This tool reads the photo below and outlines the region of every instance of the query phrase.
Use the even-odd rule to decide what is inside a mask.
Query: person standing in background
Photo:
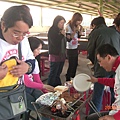
[[[103,17],[97,17],[98,20],[99,18],[99,24],[96,25],[96,26],[89,37],[87,49],[88,53],[88,60],[89,58],[94,65],[94,75],[97,79],[99,77],[103,78],[106,77],[110,77],[115,74],[111,73],[106,72],[106,70],[99,65],[97,59],[95,55],[96,55],[96,51],[98,47],[104,44],[108,43],[115,47],[117,51],[119,54],[120,56],[120,36],[118,32],[114,29],[110,29],[110,28],[106,26],[105,21]],[[95,83],[94,86],[92,98],[92,101],[96,107],[99,112],[101,110],[103,94],[104,92],[104,85],[103,85],[99,83]],[[91,107],[90,112],[90,114],[94,113],[94,111]]]
[[[62,71],[63,67],[66,57],[66,43],[65,34],[64,25],[66,21],[63,17],[58,15],[59,16],[56,16],[53,22],[53,24],[50,28],[48,32],[48,45],[49,53],[50,69],[50,73],[48,79],[48,85],[50,85],[54,87],[62,84],[60,79],[60,75]]]
[[[99,29],[99,27],[96,27],[102,24],[106,24],[105,21],[103,20],[104,18],[103,17],[97,17],[95,18],[91,21],[91,25],[90,26],[91,26],[91,28],[93,29],[90,34],[89,33],[88,40],[92,40],[91,36],[94,31],[94,30]],[[110,87],[110,92],[111,92],[111,104],[114,102],[115,99],[114,99],[114,91],[113,91],[113,88]],[[115,73],[113,71],[108,73],[108,75],[106,77],[114,77],[115,76]],[[93,68],[90,69],[94,70],[94,65]],[[101,91],[102,91],[102,88]],[[101,96],[102,96],[102,93]],[[89,56],[89,55],[88,55]],[[89,58],[89,57],[88,58]],[[99,97],[100,97],[100,96]]]
[[[66,81],[70,81],[72,77],[73,79],[75,76],[78,63],[78,37],[79,39],[81,35],[80,32],[80,25],[83,19],[82,15],[81,14],[77,12],[78,13],[74,13],[74,15],[73,15],[71,20],[67,23],[66,28],[66,35],[67,41],[67,45],[66,49],[67,47],[67,51],[68,65],[69,63],[67,72],[66,77]]]
[[[118,13],[118,14],[114,20],[113,23],[115,25],[113,25],[116,30],[120,33],[120,13]]]

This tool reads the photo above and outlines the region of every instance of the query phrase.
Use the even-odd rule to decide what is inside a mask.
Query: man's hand
[[[12,67],[14,68],[9,72],[14,76],[17,77],[21,77],[23,75],[28,72],[29,66],[28,64],[23,61],[17,59],[18,65]]]
[[[113,116],[111,115],[105,115],[107,116],[100,117],[99,120],[115,120]]]
[[[89,82],[93,82],[92,83],[98,82],[98,79],[92,76],[90,80],[86,80]]]
[[[4,78],[6,75],[8,71],[7,65],[5,64],[3,65],[1,65],[0,68],[0,80]]]

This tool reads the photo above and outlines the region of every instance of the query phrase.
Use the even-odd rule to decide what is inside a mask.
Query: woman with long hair
[[[54,87],[58,85],[61,85],[62,84],[60,79],[60,75],[62,71],[64,63],[66,56],[65,57],[66,47],[65,34],[64,25],[66,21],[65,20],[63,17],[58,15],[59,16],[56,16],[53,22],[53,24],[50,28],[48,32],[48,43],[49,53],[50,69],[50,73],[48,79],[48,84]]]
[[[80,25],[83,19],[82,15],[81,14],[77,12],[78,13],[74,13],[74,15],[73,15],[71,20],[67,23],[66,30],[67,45],[66,49],[67,47],[67,56],[69,65],[68,68],[66,76],[66,81],[70,81],[72,77],[73,79],[75,76],[78,63],[78,37],[79,39],[81,35],[80,34]]]

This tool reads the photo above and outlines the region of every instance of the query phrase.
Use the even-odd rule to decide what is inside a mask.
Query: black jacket
[[[120,35],[115,29],[109,28],[105,25],[103,24],[99,26],[93,31],[92,31],[91,35],[89,37],[87,50],[88,52],[88,57],[92,62],[94,65],[94,71],[95,69],[94,73],[95,77],[106,77],[107,73],[102,67],[100,67],[97,61],[95,53],[98,47],[102,45],[103,44],[108,43],[114,46],[118,52],[120,56]]]
[[[62,16],[58,16],[54,19],[53,24],[50,28],[48,32],[48,44],[49,54],[54,55],[58,55],[65,54],[66,45],[66,41],[64,40],[66,40],[64,35],[60,33],[62,32],[59,31],[61,31],[58,27],[58,25],[59,21],[64,20],[65,22],[65,20]]]
[[[48,32],[48,44],[49,54],[56,55],[60,55],[61,54],[61,50],[62,46],[61,47],[62,44],[62,40],[64,42],[65,41],[64,36],[65,35],[60,34],[60,33],[59,29],[55,29],[54,27],[51,27]]]

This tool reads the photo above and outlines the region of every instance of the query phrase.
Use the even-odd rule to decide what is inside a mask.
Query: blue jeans
[[[37,98],[38,98],[44,93],[42,91],[35,89],[26,87],[26,91],[27,103],[27,109],[35,111],[35,110],[32,104],[31,103],[31,102],[35,102]],[[51,119],[41,116],[41,119],[44,120],[51,120]],[[39,108],[43,105],[40,106],[39,104],[38,106],[36,105],[37,108]]]
[[[104,85],[103,85],[99,83],[95,83],[94,86],[93,96],[92,97],[92,101],[96,107],[99,112],[101,110],[102,102],[103,95],[104,91]],[[113,103],[115,99],[114,96],[114,92],[113,88],[110,88],[111,94],[111,105]],[[110,74],[106,77],[109,78],[114,78],[115,73],[113,72],[109,73]],[[94,112],[94,111],[91,107],[90,109],[90,113],[89,114],[95,113]]]
[[[62,84],[60,79],[60,75],[62,72],[63,67],[64,63],[65,62],[50,62],[50,73],[48,79],[48,85],[50,85],[54,87]]]
[[[35,111],[33,110],[35,110],[32,104],[31,103],[31,102],[35,102],[37,98],[38,98],[44,93],[42,91],[35,89],[26,87],[26,91],[27,103],[27,109]],[[39,107],[39,106],[38,105],[38,107]]]
[[[96,107],[99,112],[101,109],[102,101],[104,90],[104,85],[101,84],[97,82],[97,83],[94,84],[94,88],[93,92],[92,101]],[[90,113],[89,114],[95,113],[94,112],[94,111],[91,107],[90,109]]]

